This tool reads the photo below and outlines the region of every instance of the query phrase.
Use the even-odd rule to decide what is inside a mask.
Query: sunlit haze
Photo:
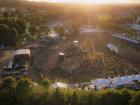
[[[67,2],[80,3],[136,3],[140,2],[140,0],[28,0],[31,1],[41,2],[39,1],[48,2]]]

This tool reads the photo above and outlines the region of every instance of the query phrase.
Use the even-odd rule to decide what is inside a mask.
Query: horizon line
[[[43,3],[41,2],[46,3],[63,3],[61,4],[65,3],[69,4],[67,3],[78,4],[140,4],[140,2],[114,2],[108,3],[110,2],[103,3],[89,2],[84,2],[74,1],[76,2],[70,1],[58,1],[60,2],[56,1],[36,1],[32,0],[28,0],[26,1],[32,2]]]

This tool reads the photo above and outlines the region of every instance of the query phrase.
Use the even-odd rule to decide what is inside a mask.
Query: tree
[[[48,26],[46,25],[41,25],[39,29],[41,34],[48,34],[48,33],[50,30]]]
[[[27,33],[29,25],[27,21],[19,19],[15,22],[14,26],[17,30],[20,36],[21,35],[25,35]]]
[[[76,92],[74,92],[71,97],[71,105],[78,105],[78,100],[79,102],[78,97],[78,96]]]
[[[7,46],[15,46],[16,44],[16,43],[18,36],[17,30],[14,28],[10,28],[8,25],[4,24],[0,24],[0,44],[3,44]]]
[[[65,35],[65,30],[63,26],[61,26],[60,28],[59,26],[58,32],[59,36],[64,37]]]
[[[77,35],[79,32],[79,28],[78,30],[79,26],[75,25],[71,25],[68,30],[69,30],[70,34],[73,35]]]
[[[57,88],[55,92],[53,93],[51,99],[52,97],[52,105],[56,105],[57,102],[57,105],[66,105],[66,97],[64,93],[64,91],[61,91]]]
[[[4,17],[8,18],[9,17],[9,13],[8,12],[4,12],[3,14],[3,18]]]
[[[29,27],[29,30],[31,34],[35,34],[36,31],[37,33],[37,27],[34,25],[33,25]]]
[[[1,84],[0,89],[0,103],[3,105],[10,105],[14,104],[15,100],[14,95],[15,97],[16,84],[16,80],[15,79],[11,77],[6,77],[8,78],[4,78]]]
[[[130,105],[140,105],[140,92],[136,93],[130,101]]]
[[[131,99],[132,98],[128,90],[124,89],[121,91],[121,97],[122,97],[120,101],[122,102],[122,105],[129,105],[129,102]]]
[[[42,79],[41,85],[45,87],[47,89],[48,89],[51,83],[52,82],[48,79],[44,79],[43,81]]]
[[[17,84],[16,90],[17,94],[23,94],[30,91],[32,87],[32,83],[30,79],[24,78],[23,78],[19,80]]]
[[[32,91],[32,83],[30,79],[24,78],[22,78],[18,81],[16,89],[16,93],[17,103],[21,105],[24,105],[30,102],[30,99]]]

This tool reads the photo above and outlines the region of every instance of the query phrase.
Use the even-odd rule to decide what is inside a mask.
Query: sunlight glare
[[[35,1],[40,2],[38,1],[51,2],[67,2],[80,3],[129,3],[129,0],[28,0],[31,1]]]

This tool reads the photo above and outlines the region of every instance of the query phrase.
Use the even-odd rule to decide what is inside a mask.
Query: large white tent
[[[126,76],[120,78],[124,81],[124,84],[128,84],[132,82],[133,80],[130,78],[132,77]]]
[[[93,80],[91,81],[92,85],[89,86],[92,88],[96,87],[95,86],[99,89],[103,87],[105,87],[109,85],[111,81],[109,80],[111,79],[95,79],[97,80]]]
[[[135,75],[136,81],[137,79],[140,83],[140,75]]]
[[[102,79],[91,80],[91,84],[89,86],[90,88],[94,88],[96,85],[99,90],[100,88],[105,86],[113,88],[115,88],[121,85],[129,84],[133,83],[134,80],[138,80],[140,83],[140,75],[132,75],[128,76],[125,76],[121,77],[119,76],[114,78]]]
[[[113,78],[112,80],[112,84],[110,86],[115,88],[116,87],[117,87],[124,84],[124,82],[121,78],[121,77],[118,76],[118,77]]]

